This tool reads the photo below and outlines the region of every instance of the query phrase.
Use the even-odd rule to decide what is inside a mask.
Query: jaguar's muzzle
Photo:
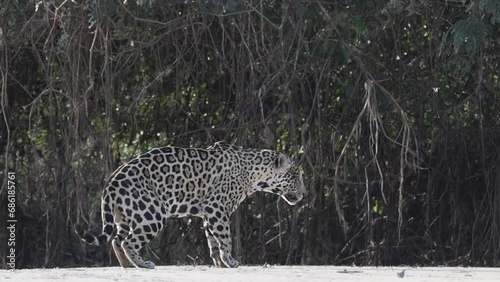
[[[304,196],[293,192],[288,192],[283,195],[283,197],[288,204],[293,205],[297,204],[302,198]]]

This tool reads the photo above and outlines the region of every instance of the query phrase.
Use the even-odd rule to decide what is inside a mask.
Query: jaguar
[[[275,151],[244,148],[223,142],[218,142],[207,148],[186,148],[170,146],[152,149],[121,166],[112,173],[102,194],[101,206],[102,224],[102,234],[97,236],[92,235],[76,223],[75,232],[86,243],[97,246],[105,245],[113,238],[111,243],[121,267],[155,268],[155,264],[150,261],[144,261],[138,252],[163,229],[168,218],[191,216],[201,217],[211,257],[216,267],[237,267],[240,263],[231,256],[230,216],[247,197],[257,191],[269,192],[279,195],[290,205],[295,205],[303,198],[306,192],[301,171],[298,165],[282,153]]]

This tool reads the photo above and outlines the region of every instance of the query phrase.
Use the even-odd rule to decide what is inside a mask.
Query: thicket
[[[451,265],[500,266],[500,41],[500,0],[461,1],[411,0],[347,0],[343,1],[265,0],[168,1],[164,0],[6,0],[0,6],[0,63],[1,87],[0,166],[1,172],[0,214],[6,214],[7,172],[17,173],[17,267],[57,267],[118,264],[108,250],[82,245],[72,230],[77,221],[97,233],[100,229],[100,194],[110,173],[122,163],[150,148],[168,145],[206,147],[221,139],[245,147],[276,149],[287,153],[302,164],[309,194],[297,207],[289,207],[275,195],[257,194],[248,199],[232,217],[234,255],[244,264]],[[199,219],[171,219],[167,227],[144,252],[158,264],[211,264]],[[2,250],[7,249],[5,232],[0,232]],[[0,230],[5,230],[6,219],[1,219]]]

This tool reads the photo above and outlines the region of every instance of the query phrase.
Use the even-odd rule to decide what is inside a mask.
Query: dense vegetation
[[[109,175],[117,166],[151,147],[170,145],[205,147],[220,139],[247,147],[277,149],[294,157],[302,164],[309,193],[300,205],[292,208],[274,195],[255,194],[232,216],[234,254],[244,264],[453,265],[500,266],[500,0],[351,0],[339,1],[211,0],[125,0],[8,0],[0,6],[1,124],[0,129],[1,215],[7,210],[7,172],[16,172],[17,267],[57,267],[118,264],[108,248],[100,249],[82,245],[72,230],[77,221],[97,233],[100,229],[100,193]],[[157,264],[211,264],[200,219],[172,219],[167,227],[144,252]],[[7,242],[2,230],[2,255]],[[6,220],[2,219],[0,229],[5,230]]]

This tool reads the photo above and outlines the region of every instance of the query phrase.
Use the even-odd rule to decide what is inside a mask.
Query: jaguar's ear
[[[275,158],[275,166],[276,168],[280,168],[281,167],[287,163],[288,163],[288,159],[287,156],[281,153]]]

